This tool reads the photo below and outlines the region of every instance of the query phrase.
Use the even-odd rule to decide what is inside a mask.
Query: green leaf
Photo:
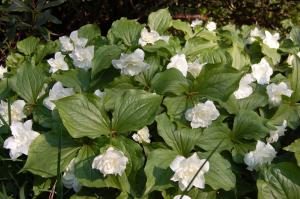
[[[209,49],[211,49],[217,47],[218,45],[217,43],[207,40],[203,39],[199,37],[194,37],[188,40],[187,41],[182,51],[187,57],[195,57],[199,55],[201,53]]]
[[[200,74],[195,81],[195,84],[194,89],[198,91],[200,95],[201,95],[222,100],[222,101],[226,101],[233,92],[238,89],[240,78],[241,80],[242,74],[243,73],[240,73],[236,70],[228,66],[226,66],[218,64],[213,65],[211,64],[206,64],[203,68]]]
[[[176,130],[174,125],[168,118],[166,114],[162,114],[156,117],[158,133],[170,147],[181,155],[185,156],[189,154],[193,149],[196,143],[197,144],[198,143],[201,132],[201,130],[197,129],[196,130],[184,128]]]
[[[200,61],[203,63],[218,64],[216,63],[227,64],[231,64],[232,62],[231,57],[229,53],[223,49],[219,48],[215,49],[208,49],[200,53]]]
[[[29,171],[34,174],[46,178],[56,176],[57,172],[57,164],[58,142],[58,133],[48,132],[50,133],[41,134],[31,143],[26,163],[23,169]],[[65,133],[62,138],[61,143],[61,161],[60,168],[62,172],[69,163],[76,155],[79,149],[79,144],[75,142],[72,138]],[[58,131],[60,129],[55,129]]]
[[[235,116],[233,127],[233,132],[236,138],[255,139],[257,140],[264,137],[269,133],[269,129],[265,126],[265,122],[263,118],[261,118],[258,114],[253,111],[245,110],[240,110],[236,117]]]
[[[295,140],[292,144],[291,144],[288,146],[284,147],[284,150],[292,152],[294,152],[295,157],[297,161],[298,166],[300,167],[300,139]]]
[[[236,186],[236,178],[233,172],[232,171],[230,162],[222,157],[219,153],[214,153],[209,160],[209,171],[204,175],[205,177],[205,183],[207,184],[215,190],[222,189],[228,191],[232,189]],[[206,152],[204,153],[198,153],[199,158],[201,159],[206,158],[209,156],[210,152]]]
[[[110,30],[114,37],[118,39],[122,40],[123,43],[128,46],[136,46],[140,37],[140,33],[143,27],[143,26],[136,21],[134,20],[129,20],[125,18],[121,18],[121,19],[114,22],[113,22],[112,26]]]
[[[185,96],[178,96],[176,97],[165,97],[163,103],[164,107],[165,105],[167,109],[167,114],[173,119],[180,119],[184,114],[187,108],[187,97]]]
[[[184,32],[186,36],[185,38],[188,39],[192,37],[193,36],[193,32],[191,27],[189,23],[187,22],[186,22],[179,20],[173,20],[172,23],[172,27],[176,29]]]
[[[291,40],[295,42],[295,45],[296,43],[299,47],[300,45],[300,28],[295,26],[294,26],[291,31],[290,34],[290,36]]]
[[[169,12],[167,8],[165,9],[161,9],[155,12],[153,12],[149,15],[148,20],[148,24],[151,30],[155,30],[159,33],[161,34],[165,32],[172,24],[172,17]]]
[[[188,85],[189,87],[187,80],[178,69],[167,69],[166,71],[156,74],[154,78],[153,78],[151,83],[153,90],[159,94],[167,95],[166,94],[180,95],[188,91]]]
[[[175,158],[177,154],[176,152],[170,150],[164,149],[158,149],[151,151],[151,152],[148,156],[146,164],[145,169],[144,168],[147,177],[146,188],[144,195],[148,195],[151,191],[156,190],[164,190],[170,187],[172,187],[171,182],[171,178],[174,174],[170,168],[171,163]]]
[[[100,47],[96,50],[95,55],[93,61],[92,74],[92,78],[93,78],[101,72],[101,71],[110,67],[113,59],[117,59],[119,58],[122,51],[121,50],[118,46],[114,45],[105,45]]]
[[[52,116],[51,111],[41,104],[37,104],[34,108],[32,112],[33,117],[34,121],[35,122],[36,122],[40,125],[46,128],[51,128],[52,122]]]
[[[203,191],[197,188],[192,188],[188,193],[188,194],[191,198],[200,199],[216,199],[217,195],[217,192],[215,191]]]
[[[81,37],[88,39],[88,41],[90,41],[94,39],[96,37],[97,37],[101,36],[101,32],[99,28],[96,24],[87,24],[83,26],[78,29],[78,36]]]
[[[90,72],[83,69],[78,68],[76,69],[72,69],[68,71],[62,71],[59,73],[54,73],[52,76],[55,80],[61,82],[65,87],[72,88],[77,92],[81,92],[86,91],[89,89],[90,79]]]
[[[293,129],[295,129],[299,126],[300,122],[300,106],[298,105],[297,105],[281,104],[273,116],[269,121],[270,123],[279,124],[283,124],[281,123],[285,120],[287,120],[288,126],[289,127]]]
[[[76,138],[85,137],[94,138],[98,137],[102,135],[107,135],[111,133],[110,128],[110,122],[107,113],[105,112],[102,104],[97,96],[91,95],[75,94],[77,95],[70,96],[59,100],[55,102],[57,108],[62,119],[64,125],[72,137]]]
[[[241,49],[238,45],[234,44],[233,45],[233,46],[230,50],[229,48],[229,52],[232,58],[232,67],[238,69],[238,70],[242,69],[245,65],[249,65],[250,64],[250,60],[248,55],[245,53],[244,53],[243,49]]]
[[[148,93],[136,90],[128,90],[122,97],[120,101],[116,105],[115,109],[113,113],[112,122],[112,129],[122,133],[132,131],[136,131],[142,128],[147,125],[149,125],[153,122],[158,111],[162,100],[162,96],[152,93]]]
[[[280,54],[277,51],[277,49],[271,48],[267,47],[269,46],[263,45],[262,46],[262,53],[266,55],[267,57],[271,58],[272,61],[274,65],[279,63],[281,58]]]
[[[218,143],[222,140],[223,140],[222,144],[218,147],[217,151],[221,151],[226,150],[230,151],[233,147],[233,144],[231,140],[231,131],[227,126],[226,124],[214,124],[216,125],[211,125],[203,131],[197,142],[197,146],[198,146],[207,151],[212,151],[215,147],[216,143]]]
[[[35,104],[38,96],[43,87],[46,77],[43,70],[40,66],[36,66],[28,62],[23,62],[19,69],[18,69],[17,73],[13,78],[11,84],[12,82],[12,87],[15,92],[21,97],[27,101],[28,103]]]
[[[17,49],[22,53],[29,56],[33,54],[33,53],[37,51],[36,50],[40,41],[38,38],[31,36],[23,40],[18,42],[17,45]]]
[[[261,173],[261,177],[257,181],[258,199],[266,199],[264,198],[273,199],[293,199],[300,198],[300,169],[295,165],[291,163],[284,162],[274,165],[269,166],[271,167],[265,167]]]
[[[294,55],[294,59],[292,64],[293,68],[293,70],[290,79],[291,88],[293,91],[291,98],[293,102],[298,102],[300,99],[300,60],[298,56],[296,55]]]

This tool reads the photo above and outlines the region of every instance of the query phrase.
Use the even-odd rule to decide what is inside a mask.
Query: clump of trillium
[[[262,58],[260,62],[257,64],[255,64],[251,65],[252,73],[253,78],[257,81],[257,83],[262,85],[269,84],[270,78],[273,73],[273,69],[272,68],[268,62],[265,58]]]
[[[65,187],[69,189],[74,188],[72,189],[76,192],[78,192],[80,191],[82,187],[75,175],[75,158],[73,158],[70,162],[66,168],[62,177],[62,182]]]
[[[121,70],[121,74],[125,75],[134,76],[139,74],[143,71],[147,69],[149,66],[150,65],[144,62],[144,58],[145,54],[143,50],[139,49],[136,49],[133,53],[129,54],[124,54],[123,52],[118,60],[112,60],[112,65],[117,69]]]
[[[169,40],[169,36],[160,36],[159,33],[154,30],[152,30],[148,31],[147,28],[144,27],[141,32],[141,36],[138,42],[141,46],[144,46],[148,44],[153,44],[157,41],[160,40],[164,40],[162,41],[168,42]]]
[[[182,156],[178,156],[174,159],[170,165],[170,167],[175,173],[171,179],[171,180],[179,183],[179,188],[183,191],[188,187],[188,191],[189,190],[194,186],[203,189],[205,186],[205,181],[204,174],[209,171],[209,162],[204,159],[200,159],[197,154],[198,153],[194,153],[193,155],[188,158],[186,158]],[[190,187],[187,186],[189,185],[195,175],[202,165],[204,165],[203,166],[198,174],[192,183]]]
[[[248,152],[250,153],[245,154],[244,158],[244,162],[248,165],[247,169],[250,170],[250,171],[259,169],[262,165],[266,164],[270,164],[272,161],[276,156],[276,152],[274,148],[269,143],[265,144],[265,143],[259,140],[257,142],[256,149],[253,151]]]
[[[264,44],[270,48],[277,49],[279,48],[279,44],[278,39],[279,41],[280,37],[279,33],[276,33],[272,34],[268,31],[267,30],[263,32],[257,27],[254,28],[254,29],[250,31],[250,36],[248,40],[249,43],[252,43],[258,39],[256,38],[260,38],[263,42],[263,44]]]
[[[192,108],[187,110],[185,114],[185,116],[186,120],[191,121],[191,127],[194,128],[192,129],[201,127],[204,128],[208,127],[212,122],[212,121],[217,119],[218,118],[220,114],[219,112],[212,101],[208,100],[204,103],[199,103],[195,106]]]
[[[145,127],[137,131],[137,133],[133,134],[132,138],[134,138],[132,139],[139,143],[146,142],[144,143],[149,143],[151,142],[149,136],[150,138],[149,130],[147,126],[145,126]]]
[[[274,106],[279,106],[281,104],[282,98],[281,96],[283,95],[289,97],[292,95],[293,91],[289,89],[287,84],[285,82],[281,82],[278,84],[272,83],[268,85],[266,89],[267,89],[267,93],[269,98],[269,103]]]
[[[40,135],[38,132],[32,130],[32,120],[27,120],[26,122],[22,123],[23,122],[14,121],[10,127],[12,134],[12,136],[8,137],[4,142],[3,148],[10,149],[10,153],[9,154],[12,160],[16,160],[17,158],[23,154],[28,155],[29,148],[34,139]]]
[[[54,105],[53,101],[69,96],[73,95],[75,93],[73,89],[74,88],[64,88],[61,82],[56,82],[50,90],[49,92],[49,96],[44,99],[43,102],[44,106],[46,106],[49,110],[53,110],[55,107],[55,103]]]
[[[94,169],[98,169],[104,176],[105,177],[107,175],[117,175],[122,176],[126,168],[127,162],[128,164],[128,159],[124,154],[122,151],[117,150],[113,147],[109,147],[106,151],[106,152],[102,154],[95,157],[92,164],[92,168]]]

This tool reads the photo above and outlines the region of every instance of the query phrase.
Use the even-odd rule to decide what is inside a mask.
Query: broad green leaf
[[[299,47],[300,45],[300,28],[295,26],[296,27],[293,27],[290,33],[290,36],[291,40],[295,42],[295,45],[296,43]]]
[[[81,37],[88,39],[88,41],[90,41],[96,37],[97,37],[101,36],[101,32],[99,28],[96,24],[88,24],[83,26],[78,29],[78,36]]]
[[[148,18],[148,24],[151,30],[155,30],[159,33],[161,34],[165,32],[172,24],[172,17],[169,12],[168,9],[161,9],[159,10],[151,13]]]
[[[66,97],[55,102],[57,108],[64,125],[72,137],[76,138],[85,137],[94,138],[98,137],[102,135],[107,135],[111,133],[110,128],[110,123],[109,118],[100,100],[97,96],[91,95],[76,94],[72,96]]]
[[[293,102],[298,102],[300,99],[300,60],[298,56],[296,55],[294,55],[294,59],[292,65],[293,66],[292,71],[293,69],[290,79],[291,88],[293,91],[291,98]]]
[[[118,46],[114,45],[105,45],[100,47],[96,50],[95,55],[93,61],[92,74],[92,78],[93,78],[97,75],[103,70],[108,68],[111,67],[111,63],[113,59],[118,59],[121,53],[121,49]]]
[[[58,40],[54,41],[47,41],[47,43],[45,44],[39,44],[37,47],[37,49],[35,53],[36,53],[36,58],[37,62],[42,62],[45,57],[51,54],[55,54],[54,53],[59,51],[60,49],[60,44]]]
[[[197,199],[216,199],[217,195],[217,192],[215,191],[210,191],[202,190],[198,188],[195,187],[191,189],[188,193],[189,196],[194,199],[194,198]]]
[[[227,126],[226,124],[217,124],[213,125],[210,125],[208,128],[204,129],[203,133],[200,136],[197,142],[197,146],[198,146],[207,151],[211,151],[215,148],[216,144],[223,140],[222,144],[218,147],[217,151],[221,151],[226,150],[230,151],[233,147],[233,144],[231,140],[231,131]]]
[[[240,110],[239,112],[234,119],[233,130],[234,137],[240,139],[240,138],[251,139],[255,139],[257,140],[264,137],[268,134],[269,130],[265,125],[265,123],[264,119],[259,116],[256,112],[248,110]]]
[[[185,39],[188,39],[192,37],[193,36],[193,32],[191,27],[189,23],[187,22],[186,22],[179,20],[173,20],[172,23],[172,27],[176,29],[184,32],[185,34]]]
[[[280,54],[277,51],[277,49],[271,48],[267,47],[269,46],[263,45],[262,48],[262,53],[264,54],[271,59],[274,65],[279,63],[281,58]]]
[[[239,83],[239,82],[243,74],[238,72],[238,71],[228,66],[217,64],[211,65],[213,64],[206,64],[203,68],[200,74],[195,81],[195,83],[194,90],[199,92],[200,95],[213,98],[223,100],[221,101],[226,101],[233,92],[238,89]]]
[[[288,127],[295,129],[299,126],[300,122],[300,106],[298,105],[281,104],[273,116],[269,121],[271,123],[278,124],[282,124],[283,121],[286,120],[288,124]]]
[[[122,40],[123,43],[128,46],[136,46],[140,37],[140,33],[143,27],[143,26],[136,21],[134,20],[129,20],[125,18],[121,18],[121,19],[114,22],[113,22],[112,26],[110,30],[114,37],[118,39]]]
[[[232,62],[232,61],[231,57],[229,53],[223,49],[219,48],[215,49],[208,49],[200,53],[200,61],[203,63],[218,64],[216,63],[225,64],[231,64]]]
[[[255,148],[257,143],[255,139],[255,141],[251,140],[252,141],[246,140],[232,140],[233,144],[234,142],[234,147],[232,151],[232,156],[234,161],[238,163],[243,163],[244,165],[244,155],[249,152],[255,150]]]
[[[36,122],[40,125],[46,128],[51,128],[52,122],[52,116],[51,111],[41,104],[40,103],[33,107],[33,109],[32,113],[34,122]]]
[[[4,80],[3,78],[1,82],[0,80],[0,100],[4,99],[9,93],[9,84],[6,78],[4,78]]]
[[[151,83],[152,87],[157,94],[162,94],[166,95],[171,94],[176,95],[180,95],[188,91],[188,82],[187,80],[178,69],[167,69],[166,71],[156,74]]]
[[[250,64],[250,60],[247,54],[245,53],[244,53],[243,49],[241,49],[238,45],[234,44],[233,45],[233,46],[230,50],[229,48],[229,52],[232,58],[232,67],[237,69],[240,70],[242,68],[246,65]]]
[[[193,149],[195,145],[196,144],[197,144],[200,138],[201,130],[197,129],[192,129],[184,128],[175,130],[174,124],[169,120],[166,114],[162,114],[156,117],[158,133],[170,147],[181,155],[185,156],[189,154]]]
[[[205,177],[205,183],[207,184],[215,190],[222,189],[228,191],[232,189],[236,186],[236,178],[233,172],[232,171],[230,162],[222,157],[219,153],[214,153],[209,160],[209,171],[204,175]],[[207,152],[203,153],[198,153],[198,155],[200,159],[204,159],[208,157],[210,153],[211,152]]]
[[[78,68],[76,69],[72,69],[68,71],[62,71],[59,73],[54,73],[52,76],[55,80],[61,82],[65,87],[72,88],[77,92],[81,92],[86,91],[89,89],[90,79],[90,72],[83,69]]]
[[[285,147],[284,150],[292,152],[294,152],[295,157],[297,161],[298,166],[300,167],[300,139],[295,140],[292,144],[289,144],[291,145]]]
[[[57,172],[57,158],[59,142],[58,136],[59,132],[57,132],[63,129],[55,129],[57,133],[51,132],[39,135],[31,144],[30,147],[27,160],[23,170],[29,171],[34,174],[46,178],[56,176]],[[69,163],[76,155],[80,147],[79,143],[76,143],[71,137],[64,133],[61,142],[61,163],[60,167],[62,172]]]
[[[180,119],[184,114],[187,108],[187,97],[185,96],[178,96],[176,97],[165,97],[163,103],[165,107],[166,105],[167,110],[167,114],[173,119]]]
[[[164,190],[170,187],[172,187],[171,180],[170,180],[173,175],[174,174],[170,168],[171,163],[175,158],[177,154],[176,152],[170,150],[164,149],[156,149],[151,152],[148,156],[146,164],[145,169],[144,168],[147,177],[146,188],[144,195],[148,195],[151,191],[156,190]]]
[[[162,100],[161,96],[154,93],[150,93],[134,90],[128,90],[117,103],[115,109],[113,113],[112,122],[112,129],[117,131],[123,133],[131,131],[136,131],[142,128],[147,125],[149,125],[153,122],[158,111]]]
[[[40,66],[36,66],[28,62],[23,62],[23,63],[18,70],[16,75],[13,77],[12,82],[12,87],[15,92],[21,97],[27,101],[28,103],[35,104],[38,96],[43,87],[46,77],[43,70]]]
[[[35,51],[36,53],[36,50],[39,44],[40,40],[38,38],[31,36],[23,40],[18,42],[17,45],[17,49],[22,53],[29,56],[30,55],[32,55]]]
[[[275,165],[271,165],[270,167],[265,167],[261,173],[260,179],[258,179],[257,183],[258,195],[258,199],[279,199],[277,198],[284,199],[293,199],[300,198],[300,169],[296,165],[287,162],[283,162]]]
[[[203,39],[199,37],[194,37],[188,40],[187,41],[182,51],[187,57],[195,57],[199,55],[201,53],[209,49],[211,49],[217,47],[218,45],[217,43],[207,40]]]

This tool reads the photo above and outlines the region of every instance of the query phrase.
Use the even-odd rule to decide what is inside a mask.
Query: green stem
[[[220,145],[221,145],[224,140],[224,138],[223,138],[214,149],[209,155],[205,161],[200,167],[197,171],[196,174],[195,174],[190,182],[183,192],[180,198],[180,199],[184,198],[183,197],[187,192],[189,188],[192,184],[196,177],[197,177],[201,170],[211,157],[216,151]]]
[[[63,199],[63,192],[61,178],[60,166],[61,158],[61,145],[62,133],[62,129],[60,125],[59,137],[58,142],[58,147],[57,164],[57,199]]]
[[[11,101],[9,97],[8,96],[8,101],[7,99],[8,105],[8,123],[10,127],[12,122],[11,119]]]
[[[10,127],[8,123],[4,120],[3,116],[0,114],[0,118],[1,122],[9,128]]]

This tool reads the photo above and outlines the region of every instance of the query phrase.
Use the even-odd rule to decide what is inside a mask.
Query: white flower
[[[175,68],[180,71],[183,75],[185,77],[186,77],[188,69],[188,64],[186,60],[186,56],[183,54],[177,54],[171,58],[171,62],[167,65],[167,69],[174,68]]]
[[[212,122],[214,120],[218,118],[220,114],[216,108],[213,102],[209,100],[208,100],[204,103],[199,103],[194,107],[192,108],[187,110],[185,114],[185,118],[189,121],[191,121],[191,127],[194,128],[204,127],[205,128],[209,126]]]
[[[292,66],[293,61],[295,58],[295,56],[293,55],[289,55],[287,59],[287,64],[288,62],[289,66]],[[297,55],[300,59],[300,52],[298,52]]]
[[[181,196],[182,198],[183,199],[191,199],[189,196],[185,195],[183,195],[183,198],[182,195],[177,195],[172,199],[181,199]]]
[[[284,95],[288,97],[292,97],[291,96],[293,92],[294,91],[290,90],[285,82],[282,82],[278,84],[272,83],[266,87],[267,92],[269,99],[269,103],[274,106],[279,106],[282,100],[281,94],[282,95]]]
[[[195,28],[197,26],[201,26],[203,23],[203,21],[198,19],[196,19],[192,21],[191,26],[193,28]]]
[[[149,130],[147,126],[145,126],[145,127],[137,131],[137,133],[133,134],[132,138],[137,142],[141,143],[143,142],[150,143],[150,139],[148,138],[150,137]]]
[[[276,152],[274,148],[269,143],[265,144],[265,143],[259,140],[257,142],[256,149],[244,155],[244,162],[248,165],[247,169],[251,171],[254,169],[257,169],[264,164],[270,164],[272,161],[276,156]]]
[[[270,143],[277,142],[279,137],[284,135],[284,134],[287,129],[286,130],[287,125],[287,121],[285,120],[284,120],[282,125],[280,126],[275,126],[276,128],[276,130],[273,130],[268,133],[270,133],[270,137],[268,139],[267,137],[267,142]]]
[[[249,36],[248,41],[250,44],[257,40],[257,38],[259,38],[264,39],[265,37],[264,33],[258,28],[256,26],[254,29],[250,31],[250,38]]]
[[[262,85],[267,84],[269,84],[270,78],[273,73],[273,69],[272,68],[269,64],[265,58],[262,58],[260,62],[261,63],[251,65],[252,71],[252,76],[256,79],[257,83]]]
[[[153,44],[157,41],[159,40],[163,40],[167,42],[169,41],[169,36],[160,36],[159,33],[154,30],[150,30],[150,32],[144,27],[142,31],[141,32],[141,36],[139,40],[139,44],[142,46],[144,46],[148,44]]]
[[[62,182],[65,187],[69,189],[74,188],[72,189],[76,192],[79,192],[82,186],[81,185],[75,175],[75,158],[73,158],[70,162],[65,170],[63,175],[62,178]]]
[[[76,49],[76,47],[85,47],[88,41],[88,39],[84,38],[79,38],[78,35],[78,31],[73,31],[72,33],[71,31],[70,38],[74,44]]]
[[[105,92],[101,92],[98,88],[97,90],[95,90],[94,94],[100,98],[103,98],[105,96]]]
[[[96,156],[93,161],[92,166],[93,169],[97,169],[105,176],[111,174],[117,175],[117,174],[121,176],[124,172],[126,168],[126,164],[128,163],[128,159],[124,154],[122,151],[116,150],[112,147],[109,147],[105,153],[101,155]]]
[[[263,43],[267,45],[268,47],[272,48],[277,49],[279,48],[279,44],[278,40],[280,39],[279,33],[275,33],[273,36],[269,31],[265,31],[265,38],[263,39]]]
[[[186,158],[182,156],[177,156],[173,161],[170,166],[170,167],[175,173],[171,180],[176,182],[177,181],[179,182],[179,186],[182,191],[185,190],[198,170],[206,160],[207,159],[199,159],[198,155],[195,152],[193,155],[188,158]],[[202,188],[202,190],[205,186],[205,182],[204,173],[208,172],[209,170],[209,162],[207,161],[198,174],[191,185],[188,189],[188,190],[192,188],[194,186],[198,188]]]
[[[92,66],[92,60],[94,57],[94,46],[90,46],[86,47],[76,46],[74,51],[68,55],[72,58],[73,62],[73,63],[76,67],[81,68],[87,70],[91,68]]]
[[[65,70],[63,71],[69,70],[68,64],[64,61],[65,55],[61,55],[63,54],[60,52],[56,52],[55,54],[55,58],[48,59],[47,61],[51,67],[49,71],[50,73],[54,73],[59,70]]]
[[[23,154],[28,155],[28,152],[30,145],[35,138],[40,135],[39,133],[32,130],[32,120],[29,120],[24,123],[20,122],[13,122],[11,126],[10,127],[12,134],[12,136],[7,138],[4,143],[4,148],[9,149],[10,149],[10,156],[12,160],[16,160],[17,158]]]
[[[1,64],[0,66],[0,80],[4,78],[4,73],[7,73],[7,68],[4,68]]]
[[[50,90],[49,92],[49,96],[48,97],[44,99],[43,103],[49,110],[53,110],[55,108],[55,104],[51,101],[53,101],[69,96],[74,94],[73,88],[65,88],[63,87],[61,82],[56,82]]]
[[[202,64],[200,64],[198,59],[197,59],[192,63],[189,62],[188,65],[188,72],[192,74],[191,75],[195,78],[199,75],[203,67],[206,63]]]
[[[217,28],[217,24],[214,22],[209,22],[206,26],[206,27],[209,31],[213,31]]]
[[[119,60],[112,60],[112,64],[116,69],[120,69],[121,70],[121,74],[133,76],[137,75],[147,68],[148,68],[149,65],[148,64],[144,62],[144,55],[145,57],[144,51],[140,49],[136,49],[133,53],[129,54],[126,54],[122,53]]]
[[[72,43],[71,42],[70,38],[66,36],[61,36],[63,37],[59,37],[59,39],[61,46],[61,51],[64,52],[73,51],[74,49],[74,47]]]
[[[256,80],[251,76],[253,75],[249,74],[246,74],[246,75],[242,77],[239,83],[239,88],[234,93],[235,98],[237,99],[241,99],[245,98],[249,96],[253,93],[253,89],[250,84]]]
[[[26,103],[25,102],[24,100],[15,100],[11,105],[11,121],[13,122],[22,121],[22,119],[26,118],[26,116],[23,112],[24,107]],[[0,113],[4,120],[8,123],[8,104],[6,102],[2,101],[1,100],[0,109]],[[1,127],[2,123],[0,120],[0,125]]]

